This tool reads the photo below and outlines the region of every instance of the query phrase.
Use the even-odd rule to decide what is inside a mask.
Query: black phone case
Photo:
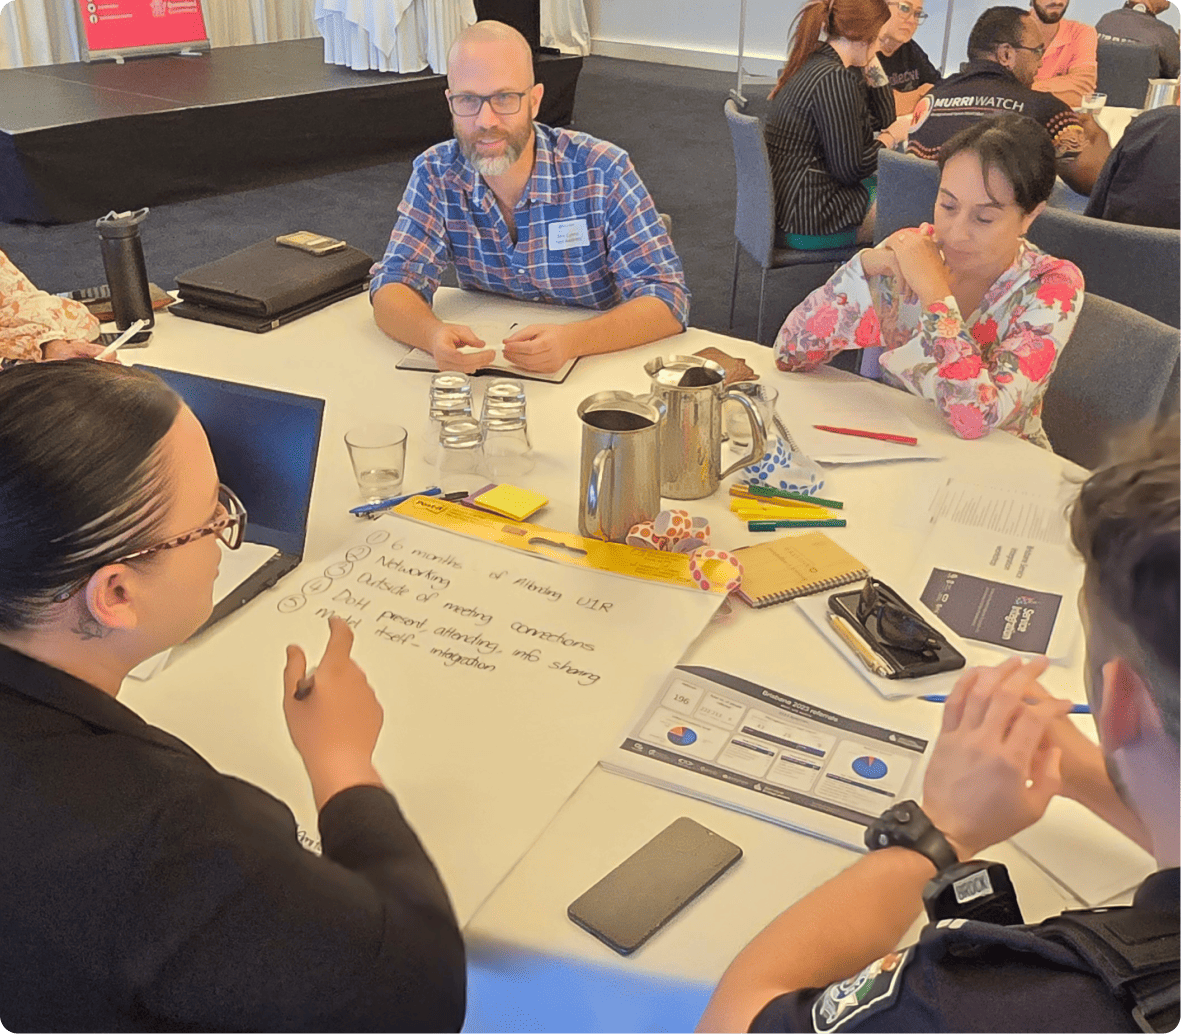
[[[855,633],[859,635],[872,650],[887,660],[896,670],[886,678],[897,679],[918,678],[964,667],[966,663],[965,657],[949,643],[940,648],[935,659],[927,659],[911,652],[893,649],[886,644],[871,642],[863,632],[863,627],[857,616],[857,602],[860,596],[860,589],[848,592],[838,593],[829,596],[829,606],[832,611],[846,620]],[[923,621],[912,607],[890,589],[889,599]]]
[[[691,819],[681,817],[621,863],[568,906],[568,918],[618,953],[629,956],[742,858],[741,848]],[[641,927],[633,926],[630,938],[612,930],[612,914],[602,912],[602,901],[594,901],[605,884],[609,886],[617,873],[647,853],[661,850],[655,846],[678,824],[695,827],[711,846],[719,852],[710,871],[699,874],[699,882],[682,886],[676,900],[666,902],[666,910],[653,914]],[[614,904],[618,910],[633,912],[638,904],[621,898]]]

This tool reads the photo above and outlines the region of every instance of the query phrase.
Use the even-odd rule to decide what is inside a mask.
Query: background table
[[[487,900],[463,916],[472,956],[471,1029],[686,1029],[694,1023],[710,987],[742,945],[779,910],[853,860],[849,850],[595,769],[513,870]],[[800,409],[859,385],[888,396],[944,454],[943,460],[833,468],[823,494],[844,500],[849,526],[829,533],[888,582],[905,583],[924,536],[920,527],[896,523],[897,513],[924,505],[937,483],[950,477],[1037,490],[1083,474],[1061,458],[1004,433],[970,442],[955,438],[931,403],[832,369],[791,377],[774,371],[769,349],[692,329],[683,335],[634,350],[581,360],[564,385],[528,383],[529,424],[537,453],[536,469],[521,482],[552,500],[535,522],[575,532],[580,424],[574,411],[579,400],[602,389],[649,390],[643,363],[652,356],[690,353],[711,345],[741,357],[780,390],[778,410],[790,428]],[[426,419],[427,375],[394,369],[403,349],[375,328],[367,299],[361,295],[260,337],[161,315],[151,347],[124,359],[325,397],[327,402],[305,557],[309,562],[345,543],[358,524],[346,511],[359,501],[342,438],[347,427],[370,418],[395,420],[411,431],[405,479],[407,490],[433,482],[417,437]],[[565,919],[565,905],[681,813],[690,815],[745,848],[744,861],[637,954],[623,960]],[[225,735],[210,734],[206,716],[194,714],[202,683],[233,674],[250,683],[278,680],[284,643],[261,643],[251,636],[251,608],[268,606],[303,574],[299,571],[177,655],[167,670],[147,684],[127,683],[120,698],[144,716],[186,739],[216,766],[267,787],[278,764],[288,764],[291,745],[253,738],[227,718]],[[685,660],[719,667],[808,698],[810,689],[864,720],[934,735],[940,708],[918,701],[890,702],[878,697],[790,604],[753,612],[739,604],[731,615],[714,620]],[[1046,916],[1072,903],[1072,896],[1012,847],[1003,844],[989,854],[1010,864],[1027,918]],[[724,491],[706,500],[673,504],[710,517],[716,546],[731,547],[761,540],[732,517]],[[1052,667],[1044,680],[1053,691],[1081,700],[1082,637],[1065,663]],[[489,298],[489,318],[523,323],[545,318],[537,307]],[[1070,802],[1055,802],[1054,820],[1064,832],[1089,828]],[[485,864],[462,828],[448,831],[476,868]],[[1087,846],[1094,857],[1126,851],[1114,834]],[[442,316],[465,296],[444,288],[435,303]],[[638,708],[658,687],[628,686]],[[298,814],[308,814],[309,794],[290,803]],[[380,692],[384,673],[368,672]]]
[[[325,61],[354,69],[404,73],[420,71],[428,67],[438,74],[447,74],[447,53],[454,39],[464,27],[477,21],[473,0],[315,0],[314,19],[325,43]]]

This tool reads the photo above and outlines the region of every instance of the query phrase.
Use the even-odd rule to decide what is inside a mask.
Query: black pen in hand
[[[300,701],[305,700],[312,692],[315,686],[315,668],[298,681],[293,696],[295,700]]]

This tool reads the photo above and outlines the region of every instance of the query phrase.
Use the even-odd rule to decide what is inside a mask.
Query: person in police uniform
[[[867,830],[868,854],[780,915],[744,949],[724,974],[699,1025],[702,1030],[847,1030],[870,1031],[975,1030],[1173,1030],[1178,1023],[1179,757],[1178,743],[1179,515],[1179,423],[1175,414],[1087,479],[1073,508],[1070,529],[1087,571],[1078,603],[1088,646],[1087,690],[1101,746],[1096,747],[1066,717],[1067,702],[1052,699],[1037,681],[1047,662],[1012,659],[995,668],[971,669],[948,698],[924,784],[923,802],[895,805]],[[1055,793],[1073,797],[1153,853],[1158,869],[1140,886],[1130,907],[1065,913],[1034,926],[950,917],[927,927],[917,945],[895,947],[923,906],[923,888],[981,881],[981,864],[968,861],[1037,821]],[[984,870],[998,889],[1002,865]]]

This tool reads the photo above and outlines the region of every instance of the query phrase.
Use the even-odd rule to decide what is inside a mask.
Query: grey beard
[[[461,150],[464,156],[481,176],[491,176],[495,177],[503,174],[515,163],[522,153],[522,148],[514,145],[511,140],[506,140],[505,152],[499,156],[482,157],[478,154],[474,140],[470,145],[465,142],[461,143]]]
[[[490,176],[495,177],[503,174],[508,170],[520,155],[519,151],[509,146],[504,154],[497,156],[482,157],[472,156],[470,160],[477,172],[484,176]]]

